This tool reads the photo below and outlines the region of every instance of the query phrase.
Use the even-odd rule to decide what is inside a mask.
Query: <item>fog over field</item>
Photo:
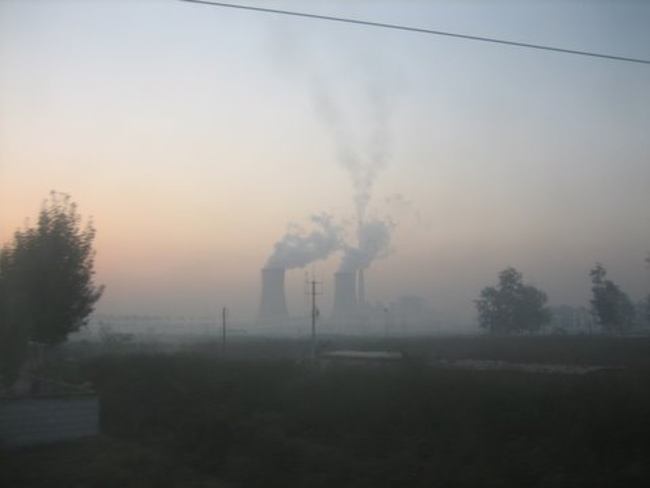
[[[207,6],[175,0],[93,1],[50,1],[0,1],[0,245],[29,219],[33,222],[50,189],[70,194],[96,226],[96,282],[107,286],[97,313],[218,316],[225,305],[235,321],[254,323],[261,302],[262,268],[283,269],[288,315],[306,316],[311,299],[305,292],[305,275],[320,282],[318,301],[325,321],[333,313],[335,273],[363,270],[365,303],[386,308],[403,297],[420,297],[438,322],[457,327],[475,323],[474,299],[509,265],[523,273],[524,281],[547,292],[551,304],[589,305],[589,270],[600,261],[612,279],[636,301],[650,291],[650,271],[643,263],[650,249],[650,65],[318,20]],[[247,0],[245,4],[344,17],[650,60],[650,2],[574,2],[272,1]]]

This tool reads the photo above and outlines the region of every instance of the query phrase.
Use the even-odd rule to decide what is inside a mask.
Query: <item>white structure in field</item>
[[[99,396],[92,394],[80,395],[66,395],[35,397],[9,398],[0,399],[0,447],[10,448],[41,445],[76,439],[99,434]]]

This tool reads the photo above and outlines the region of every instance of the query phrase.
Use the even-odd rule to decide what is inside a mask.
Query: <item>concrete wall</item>
[[[0,447],[16,447],[40,445],[79,438],[99,434],[99,398],[94,395],[76,395],[70,396],[6,399],[0,399]]]

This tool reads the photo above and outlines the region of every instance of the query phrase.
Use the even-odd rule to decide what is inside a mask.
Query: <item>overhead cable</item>
[[[204,0],[179,0],[185,2],[206,5],[216,7],[237,9],[290,16],[337,22],[412,32],[423,34],[442,36],[462,39],[472,41],[484,42],[523,48],[556,52],[567,54],[585,56],[625,62],[644,64],[650,64],[650,60],[585,51],[528,43],[507,40],[487,37],[441,31],[423,28],[370,21],[308,13],[251,6]]]

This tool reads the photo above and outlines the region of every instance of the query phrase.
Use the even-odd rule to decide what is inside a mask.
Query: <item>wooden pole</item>
[[[225,353],[226,341],[226,307],[223,307],[222,312],[222,351],[224,351]]]

